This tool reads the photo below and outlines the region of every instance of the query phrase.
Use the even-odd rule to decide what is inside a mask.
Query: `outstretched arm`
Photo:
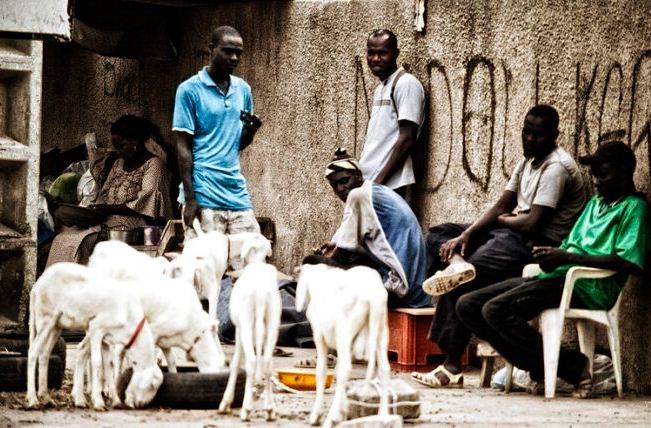
[[[399,123],[399,135],[389,158],[387,162],[378,175],[375,180],[378,183],[383,184],[402,166],[409,155],[411,149],[416,143],[418,131],[418,125],[410,120],[401,120]]]

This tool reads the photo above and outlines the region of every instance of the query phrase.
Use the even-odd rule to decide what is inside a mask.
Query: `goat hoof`
[[[98,401],[94,401],[93,406],[94,410],[99,411],[106,411],[106,407],[104,402],[102,400]]]
[[[26,408],[29,409],[35,409],[39,408],[39,402],[37,398],[32,397],[28,397],[27,400]]]
[[[85,398],[80,398],[82,399],[74,399],[74,403],[75,407],[81,408],[85,408],[88,407],[88,403]]]
[[[250,419],[250,414],[252,412],[248,409],[242,408],[240,414],[240,419],[243,421],[249,421]]]
[[[231,411],[231,407],[229,406],[220,406],[218,409],[218,413],[221,414],[229,414]]]
[[[267,409],[265,410],[266,414],[266,421],[272,421],[276,420],[276,414],[274,409]]]
[[[318,426],[321,418],[321,414],[317,413],[314,412],[310,414],[309,419],[309,424],[312,426]]]

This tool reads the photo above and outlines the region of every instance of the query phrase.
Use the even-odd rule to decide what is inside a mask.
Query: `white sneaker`
[[[461,263],[455,263],[451,264],[443,270],[437,272],[432,276],[423,282],[422,287],[427,294],[435,296],[445,294],[452,290],[461,284],[468,282],[474,279],[477,274],[473,265],[466,262]]]

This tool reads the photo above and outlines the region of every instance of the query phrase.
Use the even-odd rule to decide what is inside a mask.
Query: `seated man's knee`
[[[468,293],[461,296],[457,301],[455,306],[455,310],[459,318],[463,320],[475,316],[480,313],[483,302],[480,302],[472,297],[472,293]]]
[[[500,322],[500,320],[504,318],[505,313],[507,309],[503,306],[499,300],[494,298],[486,302],[481,308],[481,312],[482,316],[486,321],[487,323],[492,325]]]

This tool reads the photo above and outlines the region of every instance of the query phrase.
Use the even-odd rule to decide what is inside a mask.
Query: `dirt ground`
[[[638,426],[648,426],[651,419],[651,397],[639,397],[629,394],[622,400],[612,397],[581,400],[561,396],[551,400],[521,392],[515,392],[507,395],[495,389],[479,388],[479,370],[471,368],[465,375],[465,389],[434,390],[409,381],[419,391],[422,404],[419,420],[405,420],[405,426],[499,426],[503,425],[520,426],[611,426],[615,425]],[[262,413],[254,413],[251,423],[240,422],[237,409],[230,415],[218,415],[215,410],[185,410],[162,408],[139,410],[112,410],[100,412],[72,407],[69,398],[71,372],[68,368],[63,390],[53,393],[56,407],[27,411],[23,409],[24,393],[0,393],[0,428],[31,426],[64,427],[86,427],[90,426],[127,428],[147,425],[151,427],[239,427],[262,426],[292,427],[306,426],[307,417],[314,399],[314,393],[309,392],[300,394],[276,393],[275,397],[278,419],[275,423],[265,423]],[[275,368],[291,367],[296,360],[313,356],[314,350],[283,348],[294,353],[293,357],[275,357]],[[353,377],[363,377],[364,365],[354,365]],[[74,348],[69,345],[67,366],[71,367],[74,361]],[[393,372],[393,376],[409,379],[409,374]],[[326,405],[331,401],[332,389],[326,396]],[[226,347],[227,356],[232,352],[231,347]]]

